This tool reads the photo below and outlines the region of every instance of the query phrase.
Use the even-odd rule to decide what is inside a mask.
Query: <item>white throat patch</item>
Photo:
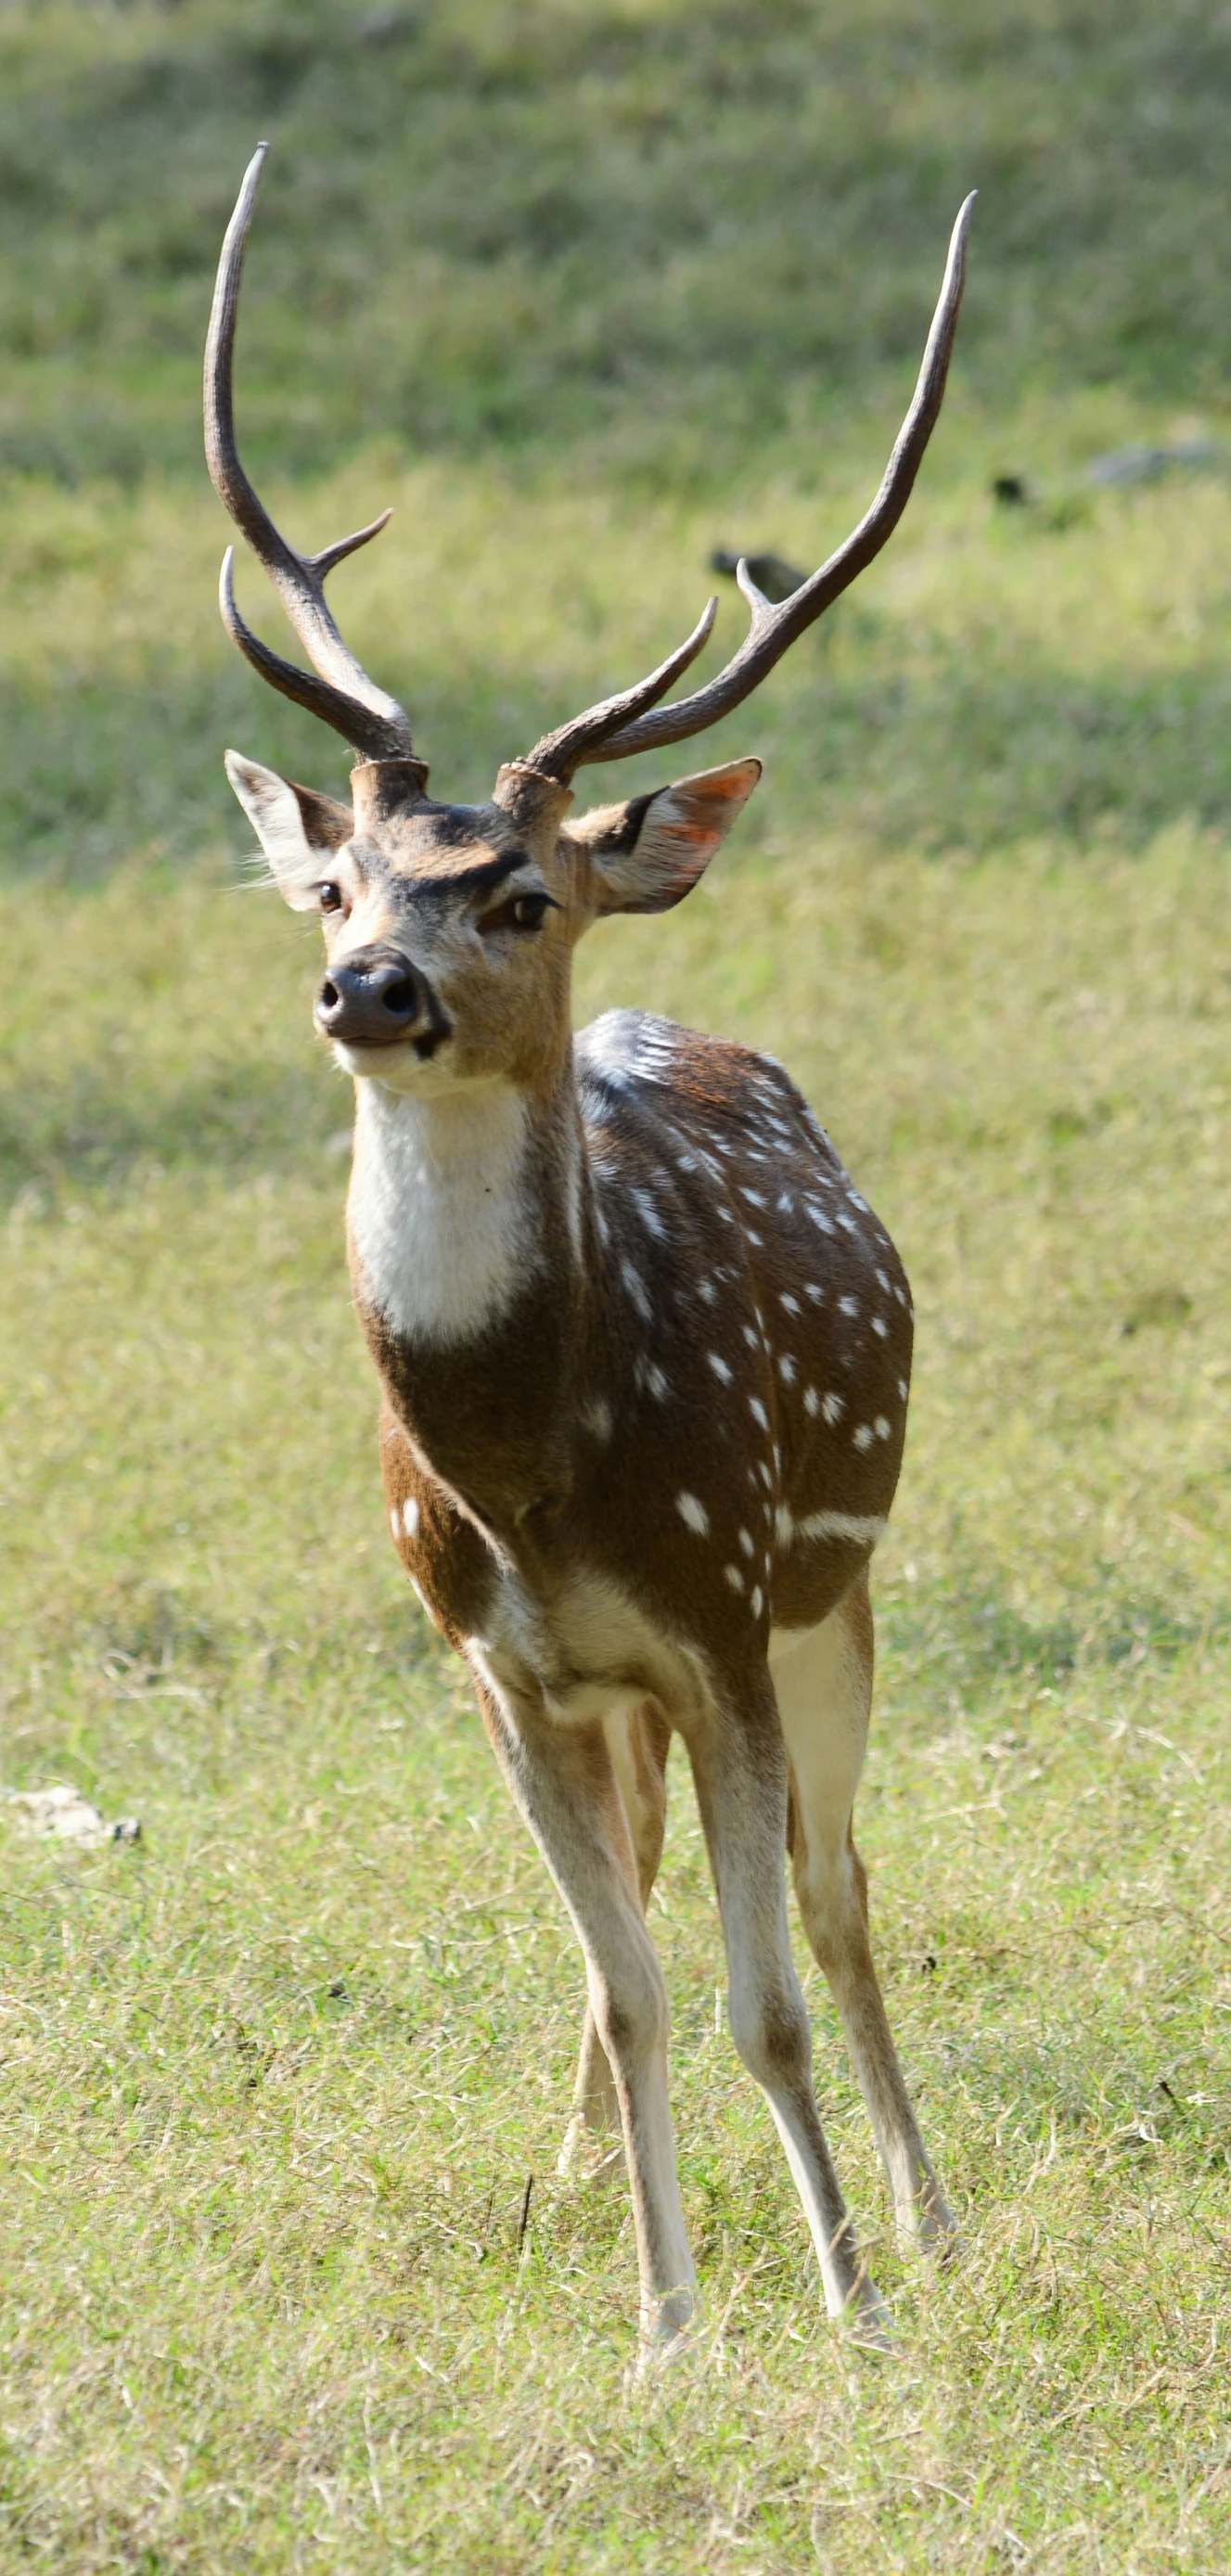
[[[512,1088],[495,1082],[420,1098],[394,1093],[370,1078],[357,1083],[354,1160],[348,1202],[349,1233],[363,1293],[400,1337],[443,1344],[466,1340],[492,1323],[509,1304],[533,1265],[533,1229],[526,1159],[528,1121],[525,1102]]]

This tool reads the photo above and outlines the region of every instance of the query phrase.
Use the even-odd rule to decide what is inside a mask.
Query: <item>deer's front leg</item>
[[[481,1677],[479,1695],[488,1732],[517,1805],[546,1860],[582,1944],[594,2027],[614,2079],[629,2173],[639,2262],[642,2332],[653,2343],[668,2347],[687,2329],[694,2315],[696,2276],[685,2232],[668,2098],[666,1991],[661,1969],[644,1925],[635,1858],[608,1744],[601,1725],[571,1726],[553,1723],[539,1706],[495,1692]]]
[[[604,1720],[604,1730],[632,1847],[643,1915],[657,1874],[663,1845],[670,1729],[656,1708],[649,1706],[614,1712]],[[618,2097],[608,2058],[600,2040],[592,2006],[587,2002],[571,2115],[557,2166],[562,2175],[579,2174],[589,2183],[608,2182],[622,2166],[622,2127]]]
[[[813,2084],[811,2030],[791,1953],[786,1910],[785,1859],[788,1765],[768,1672],[742,1688],[739,1707],[716,1710],[710,1724],[688,1744],[701,1813],[715,1875],[728,1965],[730,2027],[737,2049],[768,2100],[813,2238],[830,2315],[854,2311],[867,2340],[884,2341],[888,2320],[861,2258],[817,2108]]]

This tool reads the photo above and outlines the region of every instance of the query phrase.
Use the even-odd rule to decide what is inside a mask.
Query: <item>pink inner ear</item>
[[[610,899],[609,908],[642,914],[670,909],[692,890],[761,776],[760,762],[747,760],[708,774],[675,783],[652,800],[632,852],[601,861]]]

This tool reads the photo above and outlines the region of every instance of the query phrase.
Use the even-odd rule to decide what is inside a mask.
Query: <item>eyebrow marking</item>
[[[394,881],[403,895],[409,898],[461,895],[472,896],[487,893],[499,885],[510,875],[531,864],[528,852],[519,850],[485,860],[439,876],[397,877]]]

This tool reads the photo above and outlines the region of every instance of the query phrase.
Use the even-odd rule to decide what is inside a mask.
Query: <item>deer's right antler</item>
[[[324,581],[332,567],[381,532],[391,514],[387,510],[371,524],[310,556],[301,556],[284,540],[261,502],[240,461],[235,438],[232,382],[234,345],[244,250],[268,145],[262,141],[248,166],[221,252],[206,344],[204,372],[205,448],[210,475],[227,510],[269,574],[318,677],[283,658],[254,634],[238,611],[233,586],[234,549],[227,548],[220,576],[220,608],[226,628],[248,660],[275,688],[326,721],[369,759],[415,759],[410,721],[400,704],[372,681],[342,639],[324,598]]]

